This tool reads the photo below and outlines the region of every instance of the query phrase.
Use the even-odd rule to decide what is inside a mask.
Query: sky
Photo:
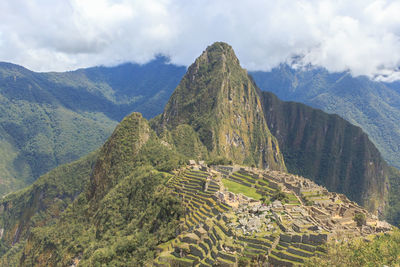
[[[322,66],[333,72],[340,71],[350,71],[354,76],[365,75],[380,80],[400,80],[400,1],[364,0],[307,0],[270,0],[266,1],[248,0],[106,0],[0,0],[0,61],[12,62],[36,71],[63,71],[98,65],[111,66],[126,62],[146,63],[158,55],[164,55],[170,58],[171,63],[189,66],[207,46],[216,41],[223,41],[232,45],[243,67],[249,70],[268,70],[282,63],[293,63],[295,58],[296,66]]]

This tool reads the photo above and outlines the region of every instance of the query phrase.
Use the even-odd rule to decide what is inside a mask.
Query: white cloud
[[[272,0],[268,1],[208,0],[197,1],[171,0],[33,0],[1,0],[0,5],[0,60],[14,62],[35,70],[65,70],[101,64],[109,65],[129,61],[144,63],[160,53],[170,56],[173,63],[188,65],[210,44],[216,41],[226,41],[233,46],[244,67],[253,70],[268,70],[282,62],[286,62],[296,55],[301,55],[303,63],[322,66],[332,71],[350,70],[354,75],[366,75],[380,79],[398,79],[400,62],[400,1],[364,0],[340,0],[336,1],[320,0]]]

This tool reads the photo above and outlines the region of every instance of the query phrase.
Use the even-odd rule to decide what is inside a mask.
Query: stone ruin
[[[288,223],[282,223],[281,228],[288,232],[293,231],[298,232],[304,230],[317,230],[326,231],[335,235],[335,231],[346,232],[356,235],[361,236],[376,232],[389,231],[391,228],[390,224],[380,221],[376,216],[352,201],[342,194],[330,192],[324,187],[319,185],[308,179],[299,176],[281,172],[269,170],[263,170],[247,167],[236,167],[236,170],[247,173],[251,178],[268,180],[268,186],[273,189],[294,193],[301,202],[301,205],[284,205],[277,201],[273,202],[270,209],[276,213],[284,213],[284,217],[289,218]],[[224,192],[221,201],[236,206],[247,205],[248,199],[236,196],[230,192]],[[354,217],[356,213],[362,213],[367,217],[366,224],[362,227],[357,227]],[[225,178],[227,176],[227,170],[230,174],[234,172],[233,167],[218,166],[215,170],[222,171]],[[311,205],[305,205],[305,198],[313,204]],[[233,204],[238,201],[237,205]]]
[[[191,159],[190,161],[189,159],[189,167],[190,165],[192,169],[202,171],[209,171],[209,167],[207,165],[204,160],[199,160],[197,163],[196,160]]]
[[[203,163],[192,160],[189,168],[178,171],[169,185],[183,201],[187,212],[182,224],[181,231],[176,240],[172,240],[170,245],[158,249],[160,254],[155,262],[155,266],[213,266],[217,264],[224,266],[237,266],[239,257],[243,257],[263,267],[266,261],[275,266],[287,266],[300,265],[308,258],[324,254],[324,244],[330,240],[345,241],[355,237],[364,237],[371,234],[390,231],[392,227],[341,194],[330,192],[324,188],[305,178],[281,172],[237,166],[214,166],[210,168]],[[250,198],[241,193],[235,194],[224,187],[221,178],[228,179],[234,182],[256,189],[258,193],[270,200],[265,201]],[[358,213],[363,213],[367,219],[365,225],[358,226],[353,217]],[[291,197],[287,200],[271,200],[276,192],[283,192]]]

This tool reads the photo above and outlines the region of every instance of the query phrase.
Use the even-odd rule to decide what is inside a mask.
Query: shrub
[[[279,190],[279,191],[274,194],[271,199],[271,201],[279,200],[279,201],[283,202],[287,202],[289,199],[287,195],[283,192]]]
[[[232,164],[232,160],[230,160],[224,157],[217,157],[213,158],[207,161],[207,164],[210,165],[230,165]]]
[[[353,219],[357,224],[357,226],[361,227],[361,226],[366,224],[366,217],[364,213],[356,213],[353,218]]]
[[[240,267],[244,267],[249,266],[249,260],[247,258],[243,257],[239,257],[238,262],[238,266]]]

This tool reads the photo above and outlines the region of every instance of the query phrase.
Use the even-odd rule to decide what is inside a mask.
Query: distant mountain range
[[[31,183],[38,177],[56,166],[75,160],[100,146],[111,133],[116,124],[125,116],[134,110],[140,112],[147,118],[151,118],[161,113],[163,107],[187,69],[169,64],[166,58],[160,57],[147,64],[141,65],[129,63],[114,67],[97,67],[62,73],[36,73],[11,63],[0,63],[0,196]],[[331,73],[322,68],[294,69],[287,65],[282,65],[269,72],[249,72],[262,90],[275,93],[282,100],[300,102],[341,116],[364,130],[380,151],[385,159],[393,166],[400,167],[400,82],[395,82],[390,84],[372,81],[365,77],[353,77],[348,73]]]
[[[117,123],[125,116],[133,111],[138,111],[143,113],[145,117],[150,118],[162,112],[163,107],[187,68],[167,64],[165,58],[158,58],[146,65],[126,64],[115,67],[97,67],[62,73],[36,73],[19,66],[7,63],[0,63],[0,196],[30,184],[43,174],[57,166],[77,159],[96,149],[109,137]]]
[[[301,102],[329,113],[337,114],[344,118],[353,124],[359,126],[366,132],[388,162],[393,166],[400,167],[400,82],[395,82],[390,84],[386,83],[373,81],[365,77],[352,77],[348,72],[336,73],[331,73],[322,68],[294,69],[287,65],[282,65],[268,72],[253,72],[251,73],[258,86],[263,90],[275,93],[281,100]]]

